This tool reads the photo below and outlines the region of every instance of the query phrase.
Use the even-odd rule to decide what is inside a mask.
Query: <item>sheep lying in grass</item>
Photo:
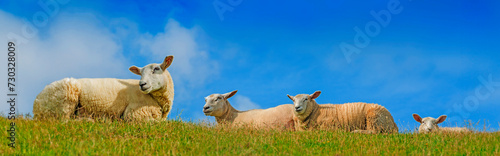
[[[389,111],[384,107],[377,104],[358,103],[336,104],[323,104],[321,105],[317,104],[315,100],[322,92],[318,91],[310,95],[306,94],[299,94],[294,97],[289,95],[286,95],[294,102],[295,110],[294,112],[295,130],[316,129],[338,129],[350,131],[358,133],[393,133],[398,132],[398,128],[393,119]]]
[[[276,107],[265,109],[254,109],[246,111],[239,111],[234,108],[230,104],[227,99],[231,97],[236,94],[237,90],[224,94],[213,94],[205,98],[206,103],[203,108],[204,114],[208,116],[214,116],[218,124],[228,124],[240,126],[250,126],[254,128],[286,129],[293,128],[293,122],[292,117],[293,105],[290,104],[280,105]]]
[[[447,117],[446,115],[442,115],[436,119],[431,117],[428,117],[422,118],[417,114],[413,114],[413,118],[418,122],[421,123],[418,130],[419,133],[438,132],[471,132],[470,130],[464,127],[439,127],[437,124],[444,122]]]
[[[74,115],[81,118],[91,118],[100,117],[121,118],[127,120],[165,120],[172,107],[174,95],[174,88],[171,76],[167,69],[172,64],[173,56],[167,56],[162,64],[153,63],[141,68],[134,66],[128,68],[131,72],[141,76],[141,80],[127,79],[129,80],[108,78],[92,79],[82,79],[66,78],[62,80],[53,82],[45,87],[37,96],[34,102],[33,112],[35,119],[55,118],[58,119],[67,119]]]

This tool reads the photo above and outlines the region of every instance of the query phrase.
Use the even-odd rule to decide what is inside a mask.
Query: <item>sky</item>
[[[13,40],[17,43],[16,86],[18,97],[16,106],[19,114],[32,113],[34,100],[47,84],[67,77],[82,78],[102,78],[141,79],[127,69],[132,65],[143,66],[152,63],[159,63],[168,55],[175,55],[169,70],[174,80],[175,91],[174,106],[168,118],[195,122],[203,120],[214,122],[214,118],[203,115],[204,97],[214,93],[226,93],[238,89],[238,94],[228,100],[234,107],[240,110],[274,107],[278,105],[293,103],[286,95],[311,94],[319,89],[323,93],[315,100],[321,104],[329,103],[338,104],[353,102],[377,103],[387,108],[393,116],[400,130],[413,130],[419,125],[412,117],[412,113],[436,118],[443,114],[449,116],[442,126],[458,126],[471,125],[476,128],[498,129],[500,125],[500,49],[498,45],[500,38],[500,2],[494,0],[476,1],[452,0],[434,1],[423,0],[331,1],[321,0],[315,1],[295,0],[289,1],[221,0],[188,2],[184,1],[144,1],[124,0],[96,1],[60,0],[18,1],[9,0],[0,2],[0,38],[2,49],[0,73],[7,75],[7,42]],[[1,112],[7,113],[10,107],[5,102],[0,107]],[[2,87],[1,96],[7,101],[7,87]],[[7,85],[7,76],[2,77],[0,83]]]

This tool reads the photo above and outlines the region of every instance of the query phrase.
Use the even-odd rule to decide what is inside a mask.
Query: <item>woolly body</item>
[[[397,132],[398,130],[397,126],[393,120],[392,116],[386,108],[377,104],[357,103],[349,103],[345,104],[329,104],[317,105],[316,108],[311,110],[311,114],[308,116],[297,117],[296,122],[296,129],[312,128],[327,129],[343,129],[348,131],[361,130],[371,130],[388,133],[389,132]]]
[[[280,105],[272,108],[264,109],[254,109],[246,111],[241,111],[237,110],[231,106],[231,104],[226,100],[237,92],[235,91],[225,94],[212,94],[206,98],[207,102],[204,107],[204,111],[206,115],[215,117],[218,124],[227,124],[239,126],[249,126],[254,128],[263,129],[289,129],[293,128],[293,118],[292,120],[293,105],[289,104]],[[222,99],[219,101],[214,101],[218,98]]]
[[[295,107],[294,116],[295,128],[296,130],[319,129],[337,129],[365,133],[394,133],[399,131],[390,112],[383,106],[376,104],[370,104],[358,102],[359,103],[335,104],[326,104],[318,105],[314,99],[321,93],[315,92],[319,94],[314,96],[315,95],[300,94],[294,97],[289,96],[294,102]],[[300,107],[296,103],[302,101],[308,101],[306,109],[297,111]]]
[[[56,81],[46,86],[39,95],[35,98],[33,111],[35,119],[52,118],[69,118],[73,115],[77,117],[88,117],[92,118],[99,117],[122,118],[126,120],[165,120],[172,107],[174,94],[173,81],[168,71],[164,70],[160,76],[165,78],[161,80],[158,84],[167,84],[153,89],[144,90],[138,85],[144,80],[103,78],[93,79],[84,78],[82,79],[66,78],[62,80]],[[159,64],[152,64],[145,67],[161,66]]]

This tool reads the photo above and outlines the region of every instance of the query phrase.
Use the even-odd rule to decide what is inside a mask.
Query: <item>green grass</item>
[[[194,123],[171,120],[157,123],[128,123],[120,121],[103,121],[91,122],[70,120],[66,122],[60,121],[37,121],[26,119],[16,119],[17,145],[15,149],[8,147],[7,130],[10,120],[0,117],[1,132],[2,136],[0,140],[0,153],[8,155],[14,154],[25,155],[133,155],[231,155],[310,155],[314,154],[327,155],[339,154],[344,155],[377,155],[381,154],[386,155],[500,155],[500,133],[438,134],[380,134],[374,135],[358,134],[336,131],[307,131],[303,132],[287,131],[271,131],[223,127],[210,127]]]

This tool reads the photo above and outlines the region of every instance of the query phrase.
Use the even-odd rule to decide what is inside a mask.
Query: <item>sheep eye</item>
[[[154,70],[155,71],[159,71],[161,69],[159,67],[155,67]]]

